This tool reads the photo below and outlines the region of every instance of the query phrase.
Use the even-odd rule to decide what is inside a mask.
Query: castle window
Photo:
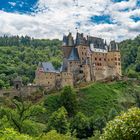
[[[110,59],[107,60],[110,61]]]
[[[82,54],[83,56],[83,51]]]
[[[101,61],[101,58],[99,58],[99,61]]]
[[[115,61],[117,61],[117,58],[115,56]]]
[[[120,61],[120,58],[118,58],[118,61]]]
[[[84,72],[81,70],[78,72],[82,74]]]
[[[120,63],[117,64],[120,65]]]
[[[95,59],[96,60],[97,60],[96,56]]]
[[[114,64],[117,65],[117,62]]]
[[[104,61],[106,61],[106,58],[104,58]]]
[[[110,60],[113,61],[113,58]]]

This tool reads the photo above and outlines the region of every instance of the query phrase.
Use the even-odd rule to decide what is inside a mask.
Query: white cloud
[[[8,2],[10,5],[14,7],[15,5],[16,7],[16,3],[14,2]]]
[[[68,33],[69,29],[73,33],[77,32],[76,31],[77,22],[80,23],[79,31],[91,35],[105,38],[109,40],[112,39],[121,40],[129,38],[134,37],[140,33],[140,22],[134,22],[131,18],[131,16],[140,16],[140,9],[136,5],[137,0],[132,0],[115,3],[111,2],[111,0],[79,0],[77,3],[77,0],[38,0],[36,14],[32,15],[21,14],[15,13],[7,13],[0,10],[0,35],[6,34],[17,35],[17,34],[22,35],[29,35],[36,38],[62,38],[63,33]],[[104,23],[98,24],[90,21],[90,17],[97,15],[99,16],[104,14],[109,15],[114,22],[114,24]]]

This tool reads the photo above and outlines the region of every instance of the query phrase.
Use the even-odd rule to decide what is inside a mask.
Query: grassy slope
[[[79,98],[79,110],[85,114],[89,116],[93,115],[108,115],[109,112],[111,108],[115,108],[118,112],[125,109],[129,108],[131,105],[135,104],[134,98],[133,98],[132,94],[129,94],[129,85],[128,83],[120,82],[115,82],[113,83],[108,84],[102,83],[96,83],[90,86],[79,90],[79,94],[78,92]],[[133,88],[132,84],[131,87]]]
[[[90,116],[94,115],[107,116],[109,112],[112,108],[114,108],[119,112],[126,109],[130,108],[131,106],[135,106],[136,103],[135,102],[134,94],[137,89],[138,92],[140,88],[137,84],[133,84],[130,82],[115,82],[111,83],[95,83],[86,87],[78,89],[77,92],[77,97],[78,101],[79,111],[83,112],[85,115]],[[59,94],[54,94],[56,95],[49,95],[46,99],[46,107],[48,108],[49,112],[50,113],[56,110],[60,107],[59,104]]]

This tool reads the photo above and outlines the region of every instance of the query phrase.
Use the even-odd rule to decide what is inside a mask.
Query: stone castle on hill
[[[54,67],[51,62],[40,62],[36,71],[35,84],[43,86],[48,87],[48,89],[60,88],[69,85],[73,86],[79,83],[86,82],[96,81],[105,79],[111,77],[118,77],[118,78],[122,75],[121,68],[121,57],[118,45],[115,41],[111,41],[109,45],[101,38],[94,37],[90,36],[84,37],[84,35],[79,33],[77,33],[76,38],[75,40],[70,32],[67,37],[66,34],[63,38],[63,43],[62,47],[63,53],[63,62],[61,67],[57,71]]]

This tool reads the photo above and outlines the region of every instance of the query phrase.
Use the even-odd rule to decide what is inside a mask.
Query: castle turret
[[[63,41],[62,46],[67,46],[67,36],[65,34],[63,37]]]
[[[71,33],[70,32],[67,38],[68,40],[68,46],[74,46],[74,40]]]
[[[79,45],[86,45],[86,38],[85,40],[84,36],[82,32],[81,34],[77,32],[76,39],[76,43],[77,47]]]
[[[70,32],[68,36],[64,35],[63,38],[63,46],[64,58],[68,58],[72,49],[74,45],[74,40],[71,33]]]
[[[118,45],[115,41],[111,41],[110,44],[110,51],[119,51]]]

